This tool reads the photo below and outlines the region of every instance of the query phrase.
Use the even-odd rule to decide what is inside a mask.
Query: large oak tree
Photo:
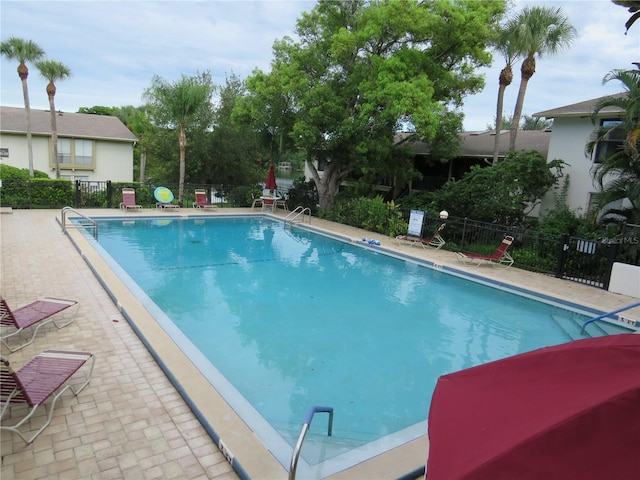
[[[399,157],[393,142],[399,120],[408,121],[415,129],[416,137],[428,142],[443,155],[456,153],[439,147],[438,143],[456,139],[462,124],[462,115],[459,109],[465,96],[481,91],[485,80],[477,74],[477,68],[490,64],[491,56],[487,49],[505,9],[505,1],[484,2],[455,0],[416,1],[412,0],[350,1],[320,0],[311,12],[304,13],[298,21],[296,31],[298,42],[287,37],[275,43],[271,72],[267,75],[258,72],[246,83],[252,96],[268,89],[280,103],[272,109],[295,114],[289,134],[296,147],[306,151],[307,163],[318,191],[320,207],[326,210],[333,204],[341,183],[351,172],[364,176],[371,171],[382,172],[388,177],[405,179],[411,169],[408,159]],[[316,169],[314,162],[325,167],[321,173]],[[270,88],[257,88],[260,81]]]

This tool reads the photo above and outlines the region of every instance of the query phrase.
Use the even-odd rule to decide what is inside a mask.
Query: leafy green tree
[[[170,184],[175,184],[180,175],[179,150],[175,148],[179,140],[179,132],[175,129],[170,129],[162,128],[155,126],[145,137],[145,151],[146,155],[145,172],[145,184],[158,184],[163,185]],[[189,170],[194,162],[191,153],[191,147],[196,141],[192,132],[190,132],[189,160],[188,164]]]
[[[155,130],[154,126],[146,115],[147,105],[139,106],[126,105],[121,107],[94,106],[92,107],[80,107],[77,113],[99,115],[114,116],[120,119],[125,126],[138,138],[134,148],[134,178],[137,171],[137,176],[138,180],[141,184],[145,184],[145,175],[147,151],[147,145]]]
[[[33,160],[32,135],[32,130],[30,104],[27,82],[29,71],[26,63],[36,61],[44,56],[44,52],[37,44],[30,40],[26,40],[16,37],[12,37],[7,40],[0,43],[0,54],[10,60],[18,60],[19,64],[17,69],[18,75],[22,84],[27,126],[27,142],[28,154],[29,176],[34,177]]]
[[[515,150],[517,134],[523,107],[526,90],[529,82],[536,70],[536,57],[541,58],[554,55],[569,47],[576,36],[576,31],[569,21],[566,15],[560,7],[547,7],[531,6],[523,9],[515,19],[519,41],[526,54],[521,66],[521,80],[515,106],[510,134],[509,150]]]
[[[274,161],[280,161],[287,156],[287,152],[295,150],[294,141],[289,135],[295,120],[295,110],[292,96],[286,94],[283,90],[283,84],[276,75],[268,75],[256,69],[246,82],[246,92],[239,97],[233,114],[237,120],[246,123],[251,123],[254,127],[258,134],[258,141],[265,149],[268,156]]]
[[[56,174],[56,178],[60,178],[60,169],[58,151],[58,145],[57,124],[55,106],[55,101],[56,87],[55,82],[65,79],[71,75],[71,70],[63,63],[53,60],[39,60],[35,64],[42,76],[49,81],[46,90],[49,102],[52,136],[52,151]]]
[[[395,169],[390,165],[397,160],[398,149],[394,147],[394,134],[399,120],[408,119],[415,128],[416,138],[424,140],[444,155],[455,155],[455,148],[437,148],[435,140],[446,143],[457,142],[462,114],[457,110],[466,95],[479,91],[484,83],[476,68],[490,64],[491,56],[486,47],[505,9],[505,2],[454,2],[438,0],[428,2],[384,0],[367,2],[363,0],[348,1],[321,0],[298,20],[296,31],[299,43],[287,38],[275,43],[270,77],[263,85],[277,85],[275,99],[285,99],[287,110],[295,113],[294,122],[289,133],[296,147],[306,152],[307,164],[317,188],[321,209],[327,209],[333,204],[341,183],[349,174],[371,175],[379,170],[392,177],[405,175],[407,162]],[[315,168],[314,160],[324,169],[320,172]],[[254,83],[248,80],[250,91]]]
[[[538,151],[509,152],[504,160],[494,167],[475,166],[459,180],[451,180],[444,185],[442,189],[435,193],[437,208],[446,209],[452,216],[465,217],[487,222],[494,222],[509,225],[520,225],[524,223],[527,216],[540,201],[544,194],[556,185],[562,174],[563,161],[553,160],[547,164],[545,157]]]
[[[215,184],[252,185],[266,178],[266,167],[270,155],[261,148],[260,137],[261,131],[254,128],[255,123],[246,115],[238,115],[239,105],[245,97],[247,91],[244,83],[236,74],[232,74],[226,78],[225,85],[220,88],[219,103],[214,115],[214,119],[216,127],[210,135],[207,144],[208,158],[216,158],[215,162],[209,161],[204,164],[203,172],[206,179]]]
[[[101,115],[112,116],[118,116],[120,108],[118,107],[94,106],[92,107],[80,107],[76,113],[87,114]]]
[[[626,92],[626,95],[616,95],[603,98],[595,107],[592,116],[592,123],[596,124],[603,109],[613,107],[621,111],[622,124],[596,127],[586,147],[587,154],[593,154],[599,143],[612,137],[623,138],[623,147],[597,164],[593,174],[601,189],[595,197],[596,206],[604,214],[601,220],[619,222],[621,216],[629,223],[640,224],[640,156],[639,151],[640,129],[640,68],[636,70],[613,70],[604,77],[603,84],[613,80],[619,81]],[[607,208],[613,202],[621,202],[622,207],[613,209]],[[625,201],[629,202],[629,206],[624,205]]]
[[[207,129],[211,123],[211,99],[214,89],[210,73],[206,72],[199,75],[190,77],[184,76],[180,80],[170,84],[157,75],[153,77],[151,87],[144,92],[143,96],[149,103],[150,118],[160,127],[177,129],[179,133],[179,186],[178,201],[181,206],[183,201],[185,174],[185,161],[187,145],[187,130],[196,124]]]
[[[152,134],[155,128],[146,115],[146,106],[134,106],[128,105],[117,108],[113,107],[113,115],[117,116],[123,123],[138,139],[135,146],[134,153],[134,167],[138,166],[138,179],[141,184],[145,184],[145,175],[148,137]]]

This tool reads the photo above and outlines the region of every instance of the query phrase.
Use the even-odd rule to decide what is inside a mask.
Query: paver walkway
[[[20,479],[210,479],[229,480],[239,478],[194,415],[130,327],[54,219],[59,211],[43,210],[19,211],[0,215],[0,290],[10,306],[17,308],[43,295],[77,299],[80,305],[75,323],[58,330],[52,324],[41,328],[33,344],[9,356],[11,363],[17,368],[41,351],[52,347],[95,352],[96,358],[94,376],[89,385],[76,398],[68,391],[59,400],[51,425],[29,446],[16,436],[2,431],[0,449],[2,459],[1,480]],[[13,407],[12,417],[17,414],[21,407]],[[31,420],[37,426],[42,417]]]
[[[2,480],[51,478],[72,479],[234,479],[238,477],[189,408],[120,313],[89,268],[64,234],[55,218],[61,212],[50,210],[18,210],[0,215],[0,291],[10,306],[18,307],[45,295],[78,299],[80,303],[76,322],[60,330],[51,325],[42,328],[32,345],[10,355],[11,363],[17,368],[41,351],[52,347],[95,352],[97,358],[94,376],[88,387],[75,398],[67,391],[58,403],[51,425],[30,445],[26,445],[16,436],[2,431],[0,448],[2,463],[0,474]],[[461,266],[451,252],[397,247],[392,239],[384,238],[383,246],[431,261],[546,294],[607,311],[632,303],[637,299],[578,284],[512,268],[507,270]],[[361,230],[314,219],[314,225],[354,239],[370,236]],[[384,459],[379,459],[366,478],[384,478]],[[93,210],[85,213],[98,216],[120,215],[119,211]],[[632,318],[640,318],[640,307],[627,313]],[[347,470],[334,478],[353,478]],[[421,453],[414,463],[425,461]],[[14,407],[12,418],[22,407]],[[41,418],[32,420],[36,426]]]

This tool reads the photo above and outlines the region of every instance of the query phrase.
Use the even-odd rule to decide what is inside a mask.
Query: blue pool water
[[[266,424],[290,446],[294,444],[309,406],[326,405],[336,409],[332,437],[326,437],[326,420],[315,420],[310,433],[333,447],[320,452],[305,446],[306,461],[313,464],[372,443],[389,448],[425,434],[430,399],[439,375],[537,348],[569,341],[587,316],[482,284],[400,258],[382,254],[380,250],[318,234],[263,217],[220,217],[212,218],[99,220],[99,244],[190,342],[231,385],[220,389],[232,399],[241,398]],[[278,459],[288,462],[291,449]]]

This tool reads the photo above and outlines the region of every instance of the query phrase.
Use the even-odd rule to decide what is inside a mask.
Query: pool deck
[[[0,476],[3,480],[51,478],[76,479],[234,479],[239,478],[199,420],[128,322],[134,317],[136,328],[149,341],[192,400],[198,412],[206,417],[247,473],[256,479],[287,479],[287,473],[264,448],[245,424],[225,410],[221,397],[211,387],[203,385],[199,373],[166,336],[118,279],[86,246],[86,241],[75,230],[69,230],[69,237],[61,233],[59,210],[3,210],[0,216],[0,292],[10,306],[17,308],[45,295],[79,300],[79,307],[75,323],[61,329],[49,325],[42,328],[31,345],[8,356],[15,369],[44,349],[51,348],[92,351],[97,359],[92,382],[76,398],[67,391],[59,400],[50,426],[31,444],[27,445],[17,436],[3,431],[0,438],[2,461]],[[638,301],[638,299],[579,284],[513,268],[502,270],[490,266],[466,267],[459,263],[453,253],[397,245],[393,239],[374,235],[384,248],[601,311],[611,311]],[[429,441],[425,436],[355,467],[333,475],[330,479],[391,479],[410,472],[425,464]],[[250,209],[222,209],[207,211],[185,208],[178,211],[159,211],[155,209],[124,213],[118,210],[81,210],[87,216],[131,216],[219,215],[252,213]],[[311,226],[356,240],[372,234],[361,230],[313,218]],[[87,264],[83,254],[98,271],[107,288],[99,281]],[[625,313],[627,318],[640,319],[640,307]],[[8,420],[25,411],[15,406]],[[35,427],[43,420],[40,416],[33,420]],[[78,245],[83,255],[73,245],[70,238]],[[2,355],[9,354],[3,345]]]

